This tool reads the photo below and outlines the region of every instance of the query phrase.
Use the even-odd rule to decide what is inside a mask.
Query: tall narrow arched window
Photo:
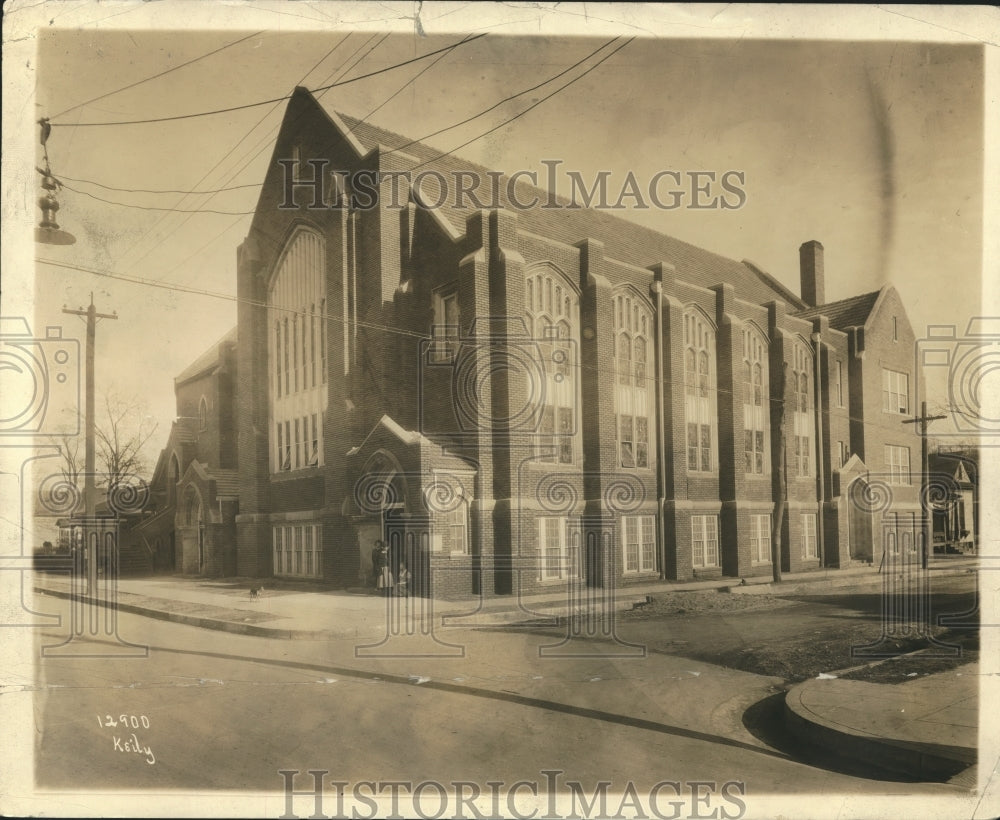
[[[811,387],[813,370],[810,348],[802,340],[796,340],[793,346],[793,359],[789,387],[791,392],[790,403],[792,411],[793,461],[796,475],[807,476],[813,475],[812,460],[810,456],[815,439],[811,392]]]
[[[759,331],[753,326],[748,324],[743,329],[744,428],[745,460],[745,473],[753,475],[762,475],[769,472],[768,445],[768,433],[769,405],[767,395],[767,342]]]
[[[654,449],[650,434],[652,417],[655,406],[655,397],[649,367],[651,355],[652,314],[644,301],[630,290],[614,296],[615,395],[616,431],[619,466],[626,468],[648,468],[653,466],[652,453]]]
[[[172,453],[170,457],[167,478],[167,494],[168,504],[174,504],[176,500],[177,483],[180,479],[180,471],[179,462],[176,453]]]
[[[535,376],[529,374],[528,378],[540,378],[543,383],[529,385],[530,394],[538,398],[537,432],[535,439],[535,461],[569,464],[577,460],[578,438],[577,408],[579,331],[579,297],[570,284],[551,266],[529,270],[525,291],[527,324],[531,338],[531,348],[539,353],[539,368]]]
[[[197,526],[202,524],[202,507],[201,498],[198,492],[193,486],[189,486],[185,495],[185,507],[184,524],[187,526]]]
[[[716,410],[715,341],[715,330],[705,315],[692,306],[684,314],[685,374],[685,403],[687,466],[689,472],[711,472],[715,470]]]
[[[292,471],[323,465],[322,421],[327,405],[327,392],[322,385],[326,380],[325,282],[325,251],[323,238],[311,229],[299,228],[290,237],[280,257],[270,284],[268,299],[269,355],[270,464],[272,472]]]
[[[206,430],[208,426],[208,405],[206,397],[202,396],[199,402],[198,414],[199,426],[199,430],[202,431]]]

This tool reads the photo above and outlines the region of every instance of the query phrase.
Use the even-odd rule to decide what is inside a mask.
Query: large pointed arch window
[[[579,297],[564,278],[550,267],[530,272],[526,281],[526,316],[532,346],[540,355],[539,368],[534,377],[543,383],[529,385],[530,393],[537,397],[539,415],[535,440],[535,460],[553,463],[569,464],[576,460],[577,446],[577,352],[579,348]]]
[[[326,375],[325,288],[325,252],[323,238],[311,229],[299,228],[290,238],[280,258],[268,292],[270,455],[271,471],[275,473],[305,469],[323,465],[323,419],[327,404]]]
[[[624,468],[648,468],[652,466],[651,420],[655,403],[654,392],[650,375],[652,315],[646,304],[633,293],[626,291],[614,297],[615,398],[616,434],[620,466]]]
[[[687,466],[689,472],[710,472],[715,471],[716,406],[715,330],[704,315],[694,307],[684,313],[685,377],[685,405]]]

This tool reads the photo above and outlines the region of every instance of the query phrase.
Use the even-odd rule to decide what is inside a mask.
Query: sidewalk
[[[786,695],[785,707],[786,726],[801,739],[842,756],[861,760],[878,767],[925,779],[947,781],[976,763],[978,734],[978,663],[973,663],[959,669],[926,676],[898,684],[883,684],[844,679],[813,679],[794,686]]]
[[[330,590],[314,584],[280,580],[265,583],[259,598],[252,601],[248,590],[260,581],[249,579],[211,579],[177,576],[159,576],[150,578],[121,578],[117,586],[117,608],[122,611],[194,626],[263,637],[314,640],[335,637],[370,635],[385,631],[387,606],[399,607],[394,599],[387,600],[366,589]],[[857,584],[881,584],[885,578],[869,565],[846,568],[783,574],[782,584],[773,584],[770,577],[748,578],[745,584],[737,578],[684,582],[657,581],[618,589],[606,600],[603,591],[594,592],[617,611],[627,609],[655,593],[716,589],[740,594],[765,593],[792,594],[821,591]],[[569,602],[564,591],[548,593],[455,601],[415,598],[407,602],[418,617],[444,618],[446,626],[474,626],[501,625],[562,616],[585,611],[584,602]],[[972,572],[977,565],[975,558],[938,558],[928,565],[933,577]],[[61,574],[35,574],[35,591],[63,598],[70,598],[70,580]]]

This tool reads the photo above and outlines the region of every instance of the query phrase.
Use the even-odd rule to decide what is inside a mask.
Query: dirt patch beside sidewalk
[[[651,603],[640,605],[623,613],[623,618],[640,620],[673,615],[695,615],[709,613],[724,613],[778,608],[792,605],[796,602],[780,598],[772,594],[738,595],[712,590],[701,590],[697,591],[661,592],[653,593]]]
[[[867,666],[842,675],[843,678],[877,683],[896,684],[925,675],[954,671],[958,674],[962,674],[962,667],[979,660],[979,631],[952,631],[935,636],[940,643],[956,647],[956,652],[947,646],[933,645],[913,654],[905,655],[890,659],[884,662]]]
[[[931,651],[857,672],[858,679],[900,683],[915,671],[919,675],[955,669],[978,657],[978,631],[973,618],[968,629],[949,629],[938,626],[917,630],[914,623],[906,631],[885,621],[883,590],[867,587],[841,588],[829,594],[745,595],[707,591],[652,593],[652,601],[638,609],[621,613],[617,623],[623,639],[646,646],[652,651],[695,659],[753,673],[779,677],[791,683],[856,667],[889,656],[900,656],[934,646],[927,637],[962,646],[962,653],[943,657]],[[959,576],[935,582],[928,611],[935,616],[971,612],[976,604],[975,578]],[[893,604],[898,612],[900,601],[893,597]]]

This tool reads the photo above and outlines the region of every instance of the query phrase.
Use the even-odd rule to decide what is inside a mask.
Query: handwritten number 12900
[[[150,729],[150,722],[147,716],[143,715],[131,715],[121,714],[116,718],[109,714],[103,718],[98,714],[99,727],[114,727],[131,728],[135,729],[140,728]]]

